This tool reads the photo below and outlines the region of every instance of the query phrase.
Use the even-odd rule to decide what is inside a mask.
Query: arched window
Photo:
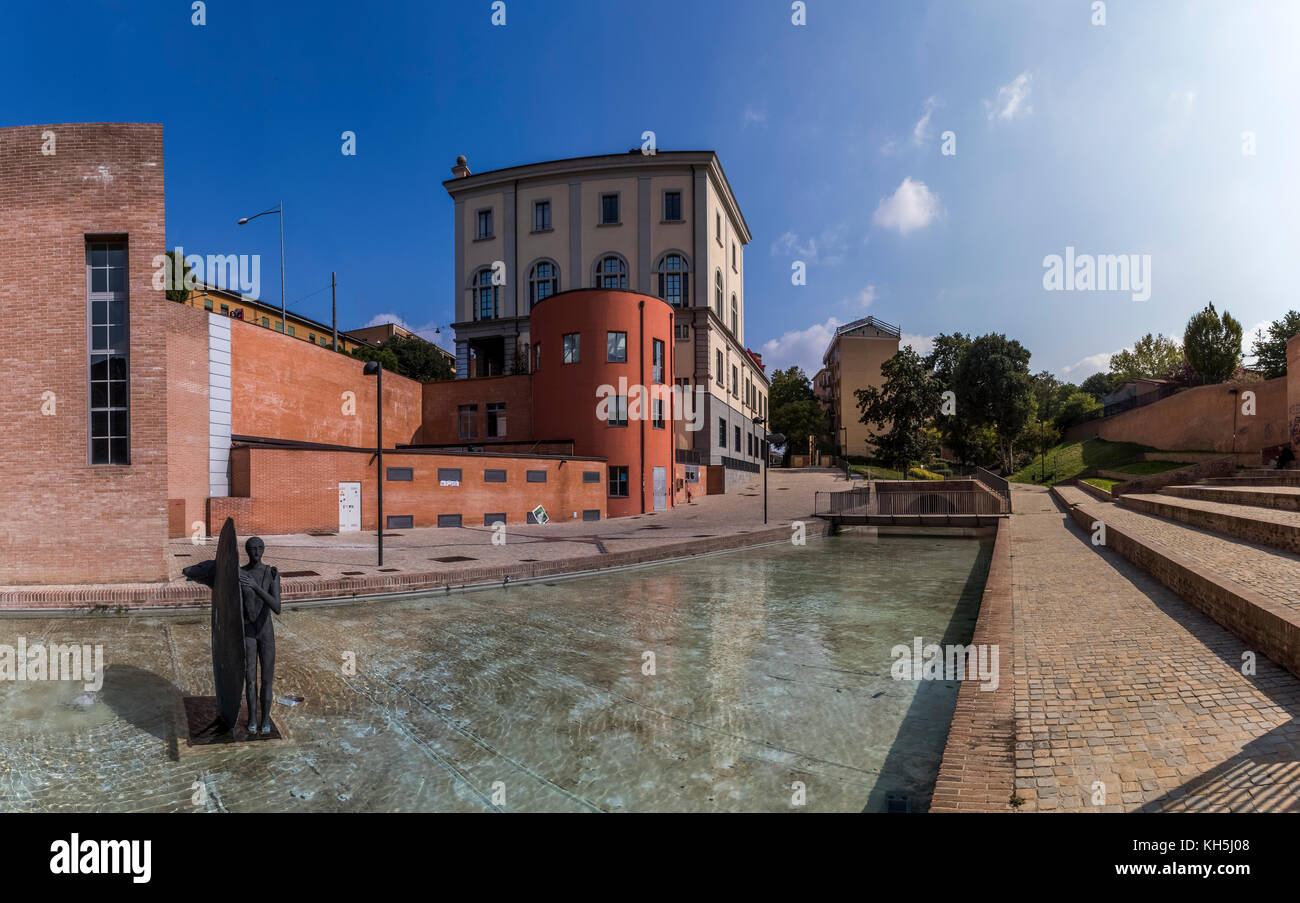
[[[618,255],[610,254],[602,257],[597,261],[594,272],[594,287],[609,289],[628,289],[628,269],[625,260]]]
[[[529,277],[529,309],[542,300],[559,292],[559,268],[553,261],[543,260],[536,263],[531,269]]]
[[[723,303],[723,284],[721,270],[715,271],[715,312],[719,319],[725,321],[725,317]]]
[[[658,296],[675,307],[684,307],[689,305],[688,272],[688,265],[684,256],[675,252],[669,252],[662,256],[657,266],[658,280]]]
[[[478,271],[475,278],[475,303],[474,320],[496,319],[499,315],[499,287],[492,284],[492,278],[493,272],[491,268],[483,268]]]
[[[731,296],[731,330],[733,334],[738,337],[739,331],[738,301],[735,292]]]

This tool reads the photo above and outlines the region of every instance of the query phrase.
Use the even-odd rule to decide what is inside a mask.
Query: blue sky
[[[1032,350],[1034,366],[1079,381],[1147,330],[1176,334],[1207,300],[1231,311],[1249,330],[1299,305],[1292,287],[1300,213],[1300,51],[1300,4],[1285,2],[1108,1],[1103,26],[1093,25],[1093,0],[1006,2],[807,0],[807,25],[793,26],[789,0],[507,0],[505,27],[491,25],[492,2],[295,3],[208,0],[206,26],[194,27],[188,0],[49,0],[0,9],[6,45],[0,125],[90,121],[159,121],[165,125],[168,244],[194,253],[263,253],[263,298],[278,302],[278,236],[273,216],[239,228],[234,221],[285,201],[288,283],[292,310],[328,321],[330,270],[338,271],[341,327],[394,316],[450,347],[452,207],[441,185],[458,153],[477,171],[560,157],[625,151],[654,129],[661,149],[717,149],[755,238],[747,251],[747,339],[773,365],[815,365],[834,325],[868,314],[899,325],[919,348],[936,332],[1006,332]],[[1151,255],[1151,297],[1137,302],[1129,292],[1049,292],[1043,289],[1044,258],[1071,247],[1081,254]],[[808,264],[807,286],[790,284],[794,260]],[[342,131],[357,133],[357,156],[340,153]],[[941,154],[943,132],[956,133],[956,155]],[[1244,154],[1242,132],[1254,133],[1255,154]]]

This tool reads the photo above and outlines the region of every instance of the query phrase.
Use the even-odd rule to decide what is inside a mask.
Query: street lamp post
[[[366,362],[363,371],[363,375],[373,375],[377,377],[376,427],[377,431],[377,464],[378,486],[377,494],[378,504],[378,527],[377,531],[378,551],[378,566],[383,567],[383,535],[384,531],[383,498],[383,487],[385,475],[383,465],[382,418],[382,376],[383,368],[378,361]]]
[[[1043,420],[1039,418],[1038,423],[1040,427],[1040,456],[1041,460],[1040,471],[1040,479],[1045,483],[1045,425]]]
[[[242,218],[238,221],[238,225],[244,225],[261,216],[274,213],[279,217],[280,231],[280,243],[281,257],[280,264],[281,274],[282,320],[281,329],[282,333],[287,334],[288,330],[286,305],[285,286],[284,234],[283,225],[282,201],[277,207],[257,214],[252,217]]]

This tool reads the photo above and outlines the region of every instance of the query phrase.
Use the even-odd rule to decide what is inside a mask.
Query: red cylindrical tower
[[[556,294],[538,303],[531,312],[534,430],[555,438],[572,438],[577,455],[607,458],[607,510],[611,518],[659,510],[673,506],[675,396],[672,366],[673,308],[666,301],[635,292],[601,289],[583,289]]]

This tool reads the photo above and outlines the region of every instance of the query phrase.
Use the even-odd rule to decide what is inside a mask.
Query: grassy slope
[[[1042,474],[1044,465],[1042,457],[1036,455],[1031,463],[1008,478],[1011,482],[1030,483],[1044,485],[1071,479],[1090,469],[1112,469],[1136,463],[1142,452],[1151,450],[1144,446],[1131,443],[1117,443],[1096,439],[1069,441],[1046,451],[1045,478]]]

